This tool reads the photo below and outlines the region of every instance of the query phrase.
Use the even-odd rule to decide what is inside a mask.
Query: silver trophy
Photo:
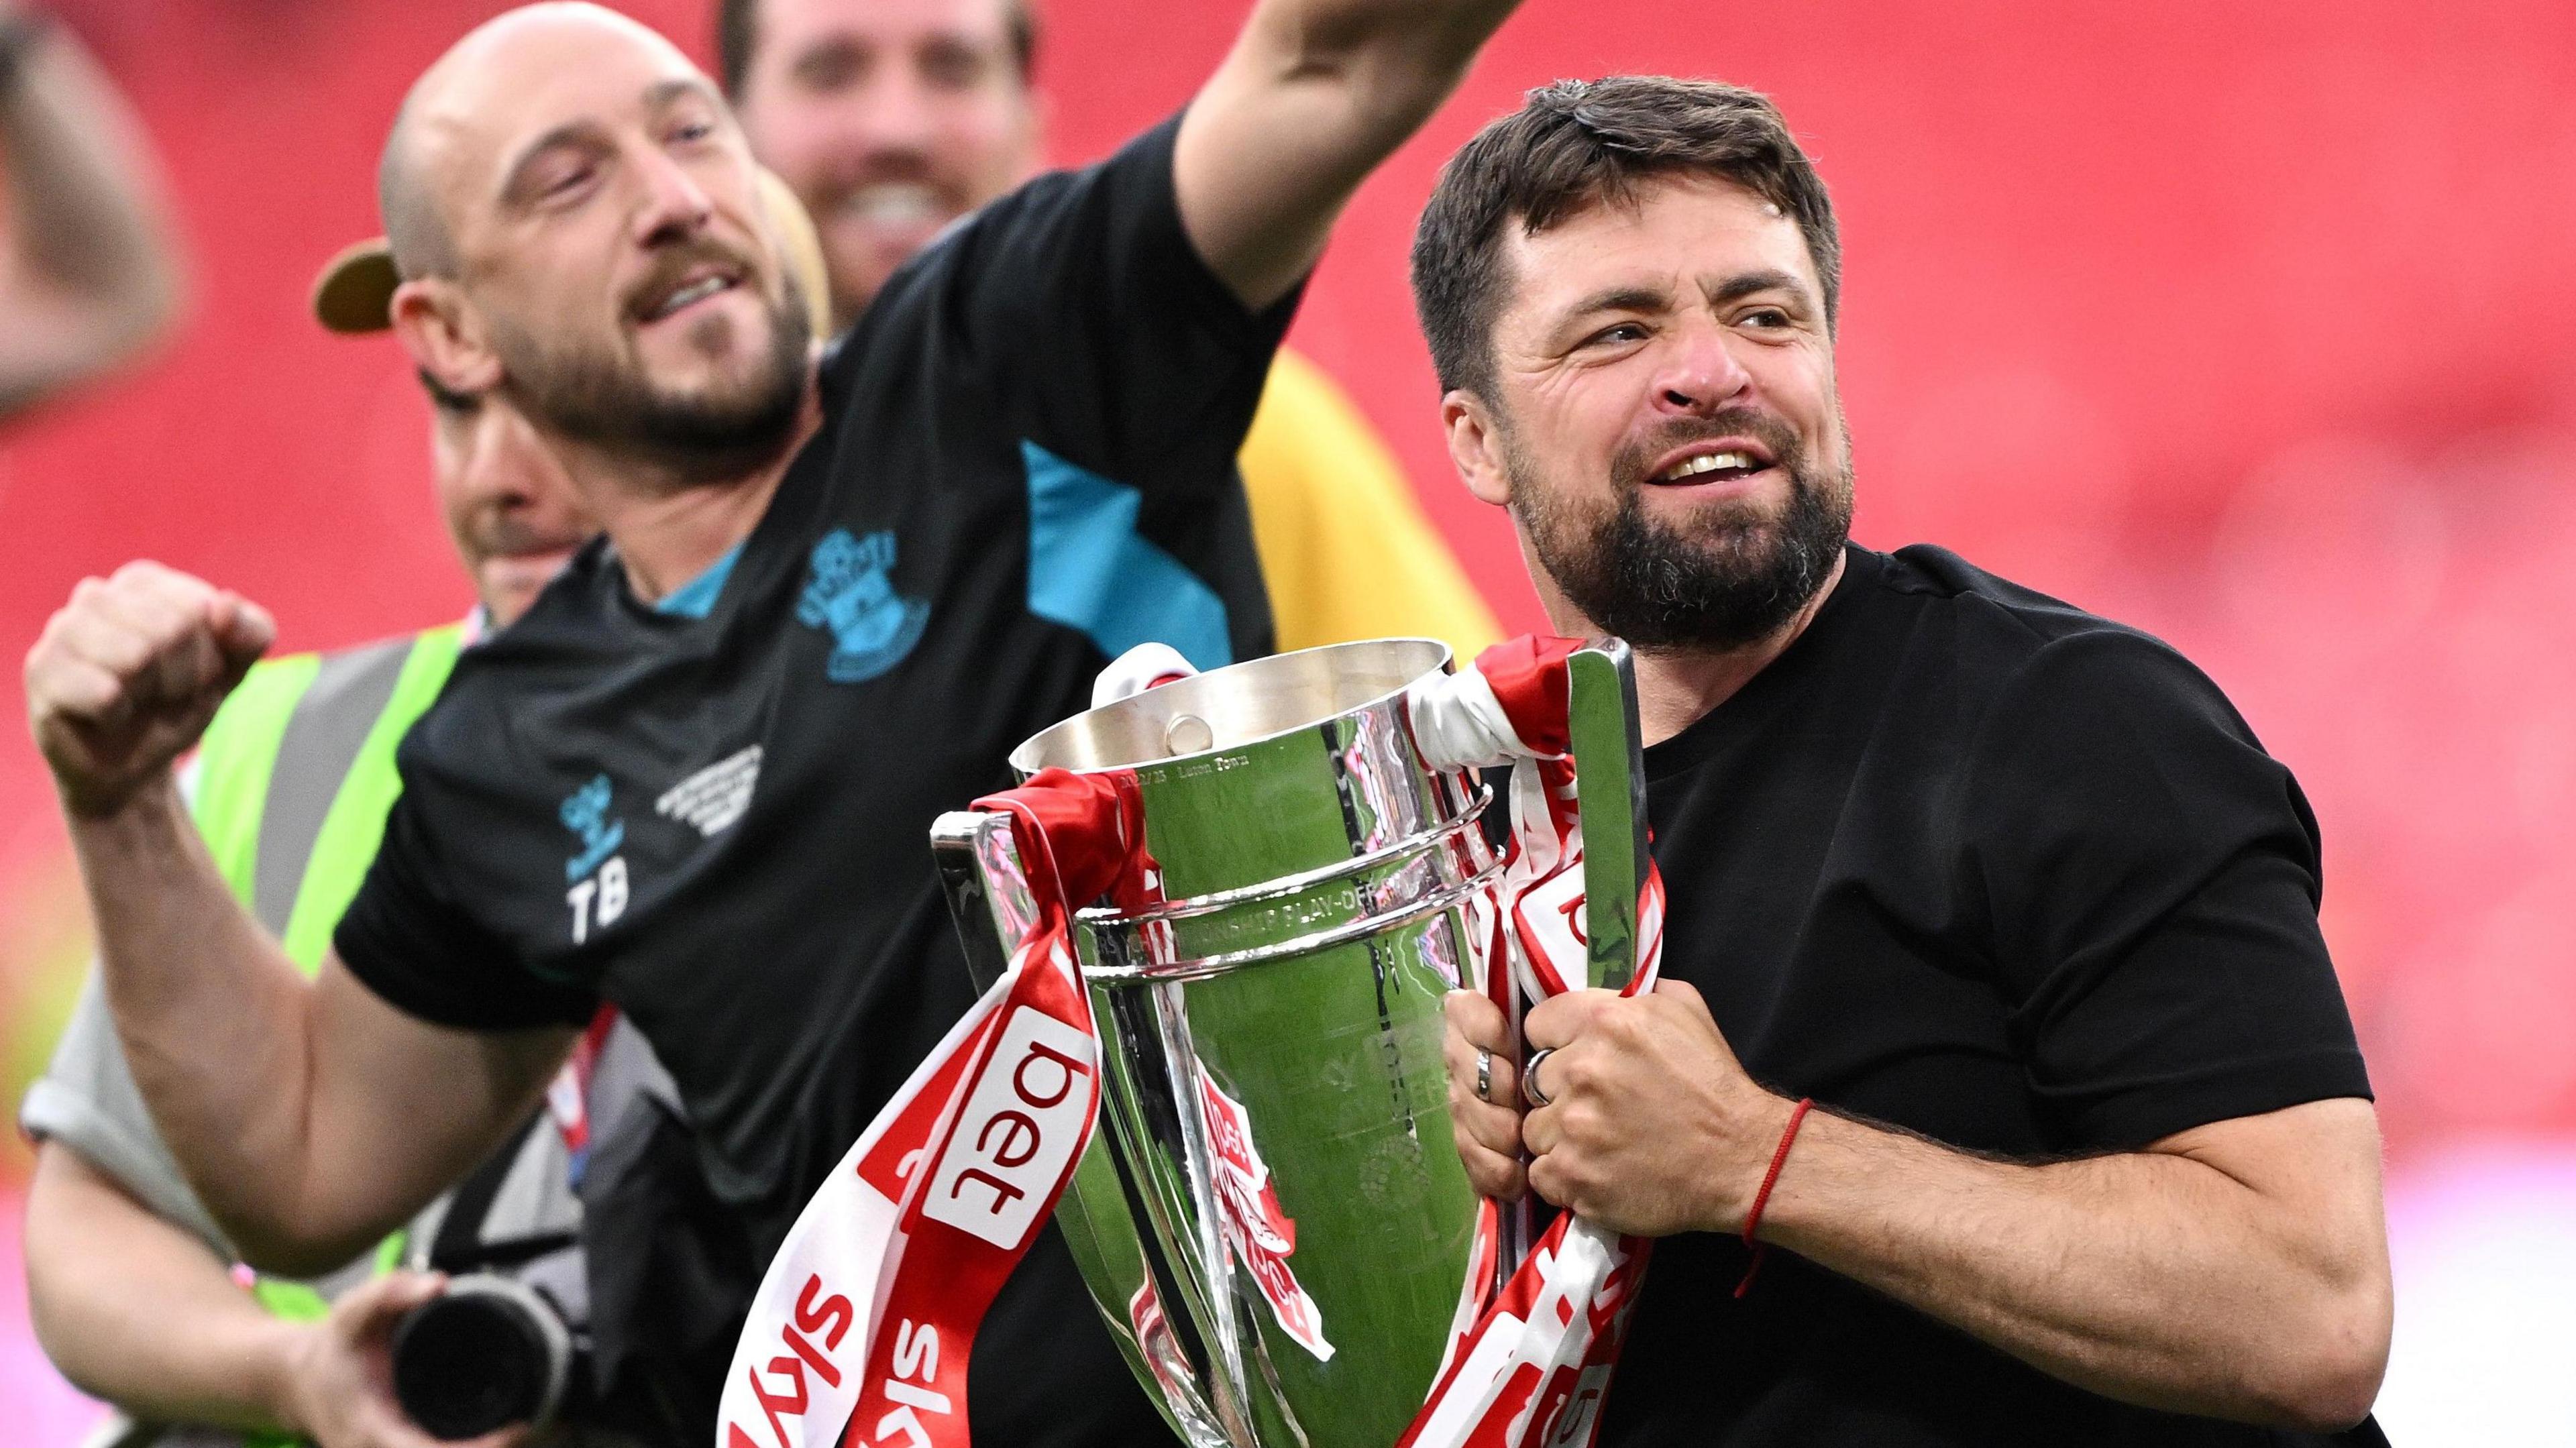
[[[1424,1403],[1471,1285],[1479,1203],[1454,1150],[1442,1054],[1442,994],[1479,983],[1500,854],[1485,815],[1499,807],[1477,771],[1427,765],[1406,722],[1406,688],[1452,662],[1441,643],[1401,638],[1302,650],[1201,674],[1071,718],[1025,741],[1009,760],[1022,779],[1046,767],[1135,772],[1160,903],[1125,914],[1101,906],[1078,912],[1077,943],[1105,1049],[1102,1119],[1056,1215],[1088,1285],[1136,1374],[1192,1448],[1390,1448]],[[1644,818],[1633,680],[1626,645],[1611,640],[1574,654],[1571,722],[1589,885],[1583,923],[1595,985],[1618,987],[1631,973]],[[932,841],[979,989],[996,980],[1036,917],[1006,816],[958,811],[936,821]],[[1515,1223],[1486,1269],[1501,1279],[1519,1264]]]

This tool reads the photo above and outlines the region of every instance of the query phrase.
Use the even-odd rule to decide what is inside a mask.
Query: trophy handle
[[[1648,857],[1642,746],[1632,652],[1624,640],[1604,637],[1569,655],[1569,734],[1584,847],[1585,919],[1590,986],[1616,990],[1624,987],[1636,969],[1636,908]]]
[[[1207,1314],[1205,1284],[1178,1269],[1169,1242],[1184,1239],[1189,1225],[1153,1210],[1134,1164],[1146,1158],[1133,1144],[1153,1135],[1128,1107],[1137,1097],[1132,1083],[1121,1087],[1134,1068],[1112,1044],[1104,1048],[1102,1107],[1096,1136],[1077,1167],[1075,1183],[1056,1206],[1056,1222],[1120,1349],[1177,1436],[1194,1448],[1229,1448],[1252,1441],[1239,1393],[1228,1391],[1228,1379],[1210,1372],[1210,1349],[1197,1324],[1221,1320]],[[998,812],[957,811],[940,814],[930,830],[933,853],[975,988],[989,991],[1037,926],[1037,911],[1009,816]],[[1139,1302],[1158,1302],[1150,1321],[1140,1320]],[[1190,1220],[1214,1222],[1201,1203]]]
[[[1037,925],[1037,909],[1017,847],[1010,816],[998,812],[954,811],[940,814],[931,829],[932,850],[976,990],[990,990]]]

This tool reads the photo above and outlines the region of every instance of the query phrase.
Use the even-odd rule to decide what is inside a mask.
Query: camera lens
[[[414,1310],[397,1326],[390,1359],[395,1395],[406,1415],[431,1436],[451,1440],[475,1437],[513,1423],[541,1421],[550,1416],[562,1394],[570,1358],[569,1336],[549,1305],[525,1287],[500,1279],[469,1277],[452,1281],[446,1294]]]

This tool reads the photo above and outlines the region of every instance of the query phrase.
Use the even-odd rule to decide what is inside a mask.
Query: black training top
[[[2026,1159],[2134,1148],[2197,1125],[2370,1090],[2318,924],[2319,837],[2301,792],[2208,679],[2161,642],[1995,578],[1929,546],[1883,555],[1853,547],[1836,590],[1792,647],[1707,717],[1645,753],[1654,849],[1670,898],[1664,973],[1698,987],[1747,1070],[1771,1087],[1976,1151]],[[1775,1250],[1745,1300],[1731,1297],[1747,1259],[1734,1237],[1694,1233],[1659,1242],[1606,1409],[1605,1445],[1921,1446],[2380,1443],[2375,1426],[2330,1441],[2131,1408],[2064,1384],[1846,1279]]]
[[[822,369],[825,419],[698,618],[637,603],[604,543],[585,550],[520,623],[467,655],[398,755],[404,786],[373,869],[335,937],[350,970],[393,1005],[429,1021],[475,1029],[584,1022],[605,997],[641,1027],[679,1083],[719,1194],[740,1209],[764,1264],[807,1196],[974,998],[926,842],[933,817],[1010,782],[1004,756],[1027,735],[1087,706],[1090,680],[1107,658],[1146,638],[1167,640],[1204,668],[1267,650],[1270,623],[1234,458],[1294,301],[1252,316],[1198,257],[1180,225],[1172,181],[1173,122],[1092,169],[1042,178],[975,215],[897,275]],[[1051,1230],[988,1317],[972,1377],[979,1442],[1108,1446],[1167,1436],[1118,1358]]]

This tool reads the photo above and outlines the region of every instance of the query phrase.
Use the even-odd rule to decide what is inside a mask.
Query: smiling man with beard
[[[1488,1194],[1539,1197],[1657,1243],[1603,1423],[1607,1445],[2383,1444],[2367,1414],[2388,1354],[2390,1290],[2370,1089],[2317,923],[2318,837],[2304,799],[2211,682],[2163,644],[1919,546],[1884,555],[1848,544],[1853,472],[1832,362],[1842,255],[1825,188],[1766,99],[1719,84],[1629,77],[1545,88],[1453,157],[1419,225],[1413,271],[1455,465],[1478,498],[1511,509],[1541,598],[1561,633],[1618,633],[1635,646],[1654,850],[1669,896],[1662,988],[1633,1000],[1580,991],[1530,1011],[1526,1080],[1509,1065],[1502,1014],[1477,993],[1451,997],[1449,1059],[1462,1158]]]
[[[925,840],[936,814],[1009,782],[1008,749],[1085,704],[1105,661],[1150,638],[1207,667],[1267,649],[1269,622],[1232,462],[1303,279],[1352,189],[1442,101],[1513,0],[1259,0],[1230,55],[1186,109],[1092,168],[1040,177],[984,207],[899,271],[818,367],[742,133],[715,87],[661,37],[596,5],[544,4],[509,12],[464,37],[414,85],[386,142],[379,201],[397,268],[393,328],[419,367],[450,393],[508,401],[535,425],[606,537],[581,551],[515,626],[469,654],[399,752],[403,788],[375,862],[309,985],[230,898],[179,804],[169,766],[269,639],[267,618],[240,596],[149,567],[83,587],[29,655],[27,697],[89,887],[108,997],[144,1095],[214,1218],[253,1264],[291,1269],[341,1261],[453,1180],[522,1115],[603,999],[619,1005],[668,1067],[755,1276],[817,1184],[974,1000]],[[1166,1438],[1049,1228],[1005,1285],[974,1341],[971,1411],[978,1442],[1117,1447]]]
[[[1615,499],[1606,514],[1587,510],[1537,485],[1515,490],[1509,503],[1540,568],[1581,618],[1645,651],[1723,651],[1757,643],[1779,632],[1838,570],[1851,519],[1852,485],[1847,461],[1836,474],[1821,477],[1796,435],[1772,417],[1747,408],[1722,408],[1701,419],[1680,419],[1622,447],[1608,468]],[[1696,513],[1675,519],[1649,513],[1648,490],[1702,489],[1714,493],[1768,468],[1776,471],[1786,498],[1773,510],[1754,497],[1716,498]],[[1519,452],[1507,429],[1499,435],[1508,477],[1539,477],[1539,463]]]

